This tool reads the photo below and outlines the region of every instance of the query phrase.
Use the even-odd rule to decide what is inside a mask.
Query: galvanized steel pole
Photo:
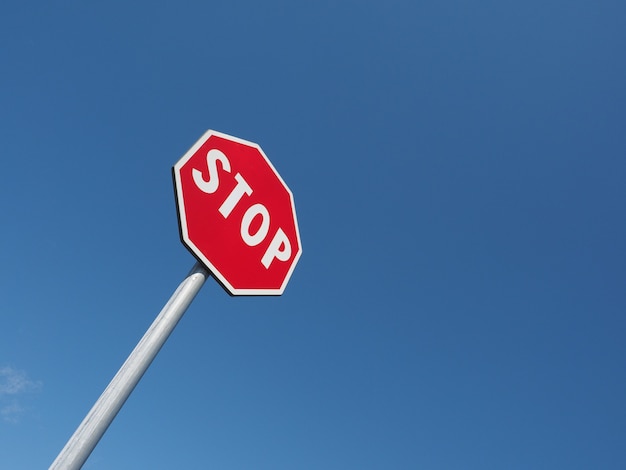
[[[81,468],[133,390],[165,342],[208,277],[208,271],[200,263],[196,263],[185,279],[181,283],[145,334],[75,432],[50,467],[49,470],[77,470]]]

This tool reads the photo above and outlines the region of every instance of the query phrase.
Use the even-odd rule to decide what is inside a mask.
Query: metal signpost
[[[209,272],[198,262],[172,296],[90,411],[51,466],[49,470],[69,470],[80,469],[135,387],[206,280]]]
[[[209,130],[174,166],[173,173],[181,241],[199,260],[176,290],[145,334],[52,464],[49,470],[76,470],[81,468],[177,324],[211,272],[231,295],[281,295],[302,252],[292,193],[257,144]]]

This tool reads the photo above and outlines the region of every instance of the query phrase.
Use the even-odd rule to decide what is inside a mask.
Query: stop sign
[[[282,294],[302,251],[292,194],[259,145],[209,129],[173,167],[173,173],[181,241],[213,274],[231,295],[278,295]]]

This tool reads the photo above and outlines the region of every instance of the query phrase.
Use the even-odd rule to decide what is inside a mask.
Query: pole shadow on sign
[[[188,150],[172,169],[180,236],[183,243],[198,261],[175,291],[147,331],[49,468],[51,470],[72,470],[81,468],[211,273],[231,296],[246,295],[281,295],[302,253],[302,249],[292,193],[262,150],[257,144],[218,132],[209,130]]]

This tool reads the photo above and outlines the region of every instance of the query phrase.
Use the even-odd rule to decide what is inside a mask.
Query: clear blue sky
[[[209,280],[87,463],[85,469],[432,469],[626,469],[626,7],[619,1],[277,2],[35,2],[8,0],[0,8],[0,176],[0,468],[10,470],[47,468],[195,261],[179,241],[170,168],[209,127],[260,144],[294,193],[304,253],[282,298],[230,298],[214,280]]]

